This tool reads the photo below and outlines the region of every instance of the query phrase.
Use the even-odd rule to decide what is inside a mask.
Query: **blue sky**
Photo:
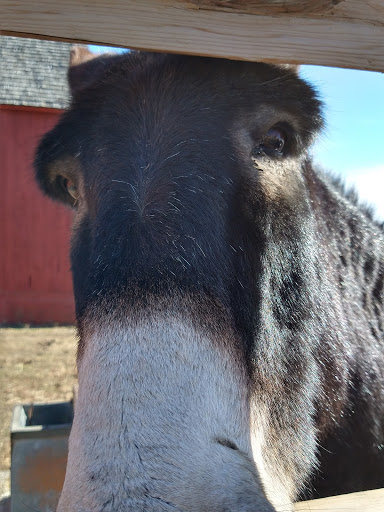
[[[384,220],[384,74],[363,71],[313,66],[301,66],[300,71],[301,76],[316,86],[325,105],[326,128],[315,144],[312,151],[314,160],[323,167],[343,176],[347,184],[353,184],[357,189],[362,199],[374,205],[378,216]],[[112,50],[91,46],[91,51],[110,51]]]
[[[361,198],[375,205],[378,216],[384,220],[384,74],[355,70],[310,66],[301,66],[300,75],[316,86],[325,105],[326,130],[319,138],[313,149],[313,158],[324,167],[342,175],[348,184],[354,184],[358,190]]]

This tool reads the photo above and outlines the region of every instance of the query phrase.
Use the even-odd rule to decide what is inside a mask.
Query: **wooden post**
[[[296,503],[294,510],[296,512],[330,512],[334,511],[345,512],[382,512],[384,509],[384,489],[377,489],[379,490],[374,490],[348,494],[344,495],[330,497],[306,502]]]
[[[384,71],[384,2],[380,0],[265,0],[139,0],[95,0],[91,3],[87,0],[8,0],[0,0],[0,29],[2,34],[43,38],[119,46],[140,49],[202,55],[247,60],[260,60],[277,63],[303,63]]]

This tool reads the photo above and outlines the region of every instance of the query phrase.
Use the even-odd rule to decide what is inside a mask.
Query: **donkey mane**
[[[334,188],[341,196],[345,198],[354,206],[366,217],[368,221],[376,225],[384,232],[384,221],[377,218],[377,214],[374,207],[368,201],[361,199],[358,190],[354,184],[347,184],[343,176],[334,171],[324,168],[317,164],[314,168],[317,174],[323,177],[324,181]]]

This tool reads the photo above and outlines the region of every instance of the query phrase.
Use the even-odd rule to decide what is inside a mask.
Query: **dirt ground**
[[[75,329],[71,327],[48,327],[46,328],[0,328],[0,472],[10,469],[10,427],[12,412],[14,405],[35,402],[63,401],[72,399],[74,385],[76,381],[76,368],[75,364],[76,344]]]

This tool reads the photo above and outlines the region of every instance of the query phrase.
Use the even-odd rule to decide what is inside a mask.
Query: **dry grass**
[[[0,471],[10,468],[10,449],[9,436],[12,411],[14,405],[23,403],[57,401],[68,400],[72,398],[72,391],[76,378],[75,356],[76,352],[76,341],[74,328],[68,327],[55,327],[51,328],[0,328]]]

